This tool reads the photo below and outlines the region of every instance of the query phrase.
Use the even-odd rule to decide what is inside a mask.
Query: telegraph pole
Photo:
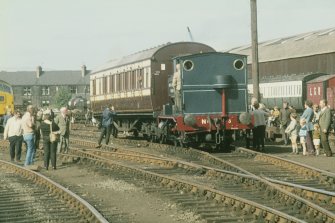
[[[252,51],[251,55],[252,59],[252,73],[253,91],[253,95],[258,101],[260,100],[259,89],[259,75],[258,56],[258,41],[257,22],[257,0],[250,0],[251,12],[251,29],[252,47]]]

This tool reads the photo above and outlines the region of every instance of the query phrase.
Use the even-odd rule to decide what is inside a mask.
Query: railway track
[[[245,152],[238,155],[234,154],[210,154],[198,150],[188,149],[180,149],[170,146],[153,144],[156,149],[151,149],[151,143],[149,147],[135,147],[131,149],[131,153],[138,154],[150,155],[154,154],[159,157],[163,156],[180,158],[190,162],[222,169],[253,175],[260,176],[273,183],[295,194],[327,209],[333,212],[334,210],[330,207],[333,207],[335,203],[335,194],[332,190],[334,184],[332,183],[333,177],[332,173],[320,170],[283,159],[276,159],[276,157],[258,153],[257,154],[262,156],[263,164],[259,161],[254,161],[254,165],[247,163],[245,165],[241,165],[239,156],[245,156],[252,160],[255,154],[248,154],[249,150],[238,149],[239,152],[243,151]],[[91,148],[95,145],[83,140],[78,141],[74,140],[74,142],[82,146],[90,144]],[[129,151],[129,149],[111,148],[106,146],[101,149],[107,150],[120,151]],[[257,167],[258,169],[263,168],[260,172],[253,172],[251,166]],[[117,139],[119,144],[120,141],[124,143],[130,140],[121,139]],[[272,161],[271,163],[265,162],[266,161]],[[274,173],[279,173],[279,175],[275,175]],[[291,181],[287,182],[288,178]],[[269,173],[266,175],[263,173]],[[146,153],[141,151],[146,151]],[[267,159],[263,157],[268,157]]]
[[[288,193],[284,190],[276,187],[259,178],[252,176],[224,171],[197,165],[181,161],[149,156],[147,154],[141,155],[130,153],[125,153],[104,151],[80,147],[82,149],[71,149],[72,154],[80,157],[84,160],[88,158],[94,160],[93,163],[97,163],[102,162],[98,165],[104,165],[112,163],[114,165],[125,165],[133,170],[144,171],[146,175],[151,174],[155,180],[158,176],[164,181],[168,181],[167,185],[171,185],[186,184],[191,190],[199,191],[208,199],[213,199],[219,196],[224,196],[230,199],[233,197],[238,200],[238,203],[259,204],[263,207],[269,207],[272,209],[297,219],[307,219],[317,218],[331,219],[330,222],[334,219],[334,214],[310,202],[304,200],[292,194]],[[275,218],[275,214],[271,213],[269,219]],[[262,209],[262,212],[270,213],[269,210]],[[319,214],[311,216],[311,212]],[[219,216],[225,213],[220,213]]]
[[[0,161],[0,222],[84,222],[107,222],[106,220],[98,211],[85,201],[72,192],[63,187],[40,174],[26,169],[5,161]]]
[[[304,219],[310,223],[312,218],[314,222],[333,222],[334,207],[334,195],[327,193],[323,190],[318,190],[314,188],[289,183],[269,178],[263,175],[264,179],[250,180],[246,180],[247,175],[238,176],[228,176],[222,169],[253,175],[253,173],[245,170],[237,165],[231,165],[232,162],[228,162],[219,157],[228,154],[210,154],[193,149],[177,148],[173,146],[152,144],[145,142],[132,142],[133,145],[131,150],[105,146],[101,149],[97,150],[90,149],[96,144],[93,142],[78,140],[71,138],[73,145],[78,146],[82,149],[86,149],[86,155],[78,154],[74,154],[75,157],[81,157],[80,160],[98,165],[97,169],[103,168],[107,173],[114,169],[104,167],[106,163],[112,161],[114,155],[114,162],[126,161],[126,165],[141,169],[142,164],[145,163],[143,170],[152,172],[156,174],[168,175],[168,177],[176,177],[193,181],[192,177],[197,176],[195,183],[202,183],[198,186],[206,186],[209,179],[213,178],[217,180],[210,184],[209,188],[248,200],[256,203],[261,200],[261,205],[272,208],[271,203],[264,203],[264,201],[273,201],[272,205],[280,203],[284,205],[275,207],[280,210],[284,210],[284,214],[290,215],[299,219]],[[274,185],[270,183],[280,185],[287,190],[309,199],[313,202],[306,203],[299,201],[299,197],[289,196],[277,188],[273,189]],[[221,190],[219,181],[227,181],[226,184],[222,184],[221,187],[228,188],[231,181],[235,182],[232,186],[237,191],[223,191]],[[237,221],[248,219],[260,218],[259,214],[250,214],[248,211],[249,215],[245,215],[241,218],[232,217]],[[263,219],[283,219],[268,211],[262,210],[266,217],[260,217]],[[215,201],[214,206],[217,207],[218,201],[212,197],[208,199],[207,190],[199,190],[206,193],[201,193],[200,197],[205,197],[209,201]],[[176,157],[178,164],[157,159],[162,157],[162,153],[164,157]],[[164,169],[162,174],[160,168],[152,170],[154,162],[158,166],[163,165],[167,165],[168,169]],[[219,212],[216,213],[203,211],[199,214],[206,216],[206,213],[212,216],[219,216],[223,214]],[[123,139],[114,139],[119,143],[129,143],[129,140]],[[239,148],[238,152],[244,155],[253,156]],[[181,190],[177,188],[174,192],[177,200]],[[212,167],[212,170],[205,170],[207,166],[201,167],[201,164],[207,164]],[[236,182],[250,182],[238,187],[236,187]],[[254,194],[254,190],[266,191],[264,194]],[[193,197],[194,192],[184,191],[187,196]],[[181,158],[193,163],[189,167],[187,162],[182,163]],[[251,191],[249,183],[258,185]],[[318,209],[315,204],[321,205],[324,209]],[[244,210],[231,206],[233,210]],[[213,167],[221,167],[213,171]],[[213,208],[213,203],[207,205]],[[130,172],[126,171],[125,178]],[[274,166],[281,166],[275,162]],[[328,181],[332,177],[326,176]],[[95,161],[86,161],[91,158]],[[96,140],[96,135],[91,137]],[[139,161],[139,157],[145,161]],[[248,191],[243,195],[242,191]],[[101,161],[104,156],[106,160]],[[132,156],[138,158],[128,158]],[[166,162],[171,164],[161,164]],[[175,178],[172,182],[177,182]],[[167,187],[171,187],[169,182]],[[292,210],[297,212],[292,214]],[[145,144],[147,147],[140,146]],[[82,137],[86,134],[80,134]],[[213,191],[209,193],[215,194]],[[227,206],[224,202],[223,206]],[[84,151],[78,150],[81,153]],[[314,173],[313,177],[317,176]],[[166,180],[171,182],[171,179]],[[247,197],[252,194],[252,197]],[[193,184],[192,188],[195,188]]]
[[[191,162],[216,168],[221,168],[225,170],[270,178],[275,180],[279,180],[307,187],[325,190],[331,192],[335,192],[335,174],[330,172],[325,171],[282,158],[241,148],[237,148],[235,153],[218,153],[212,154],[194,149],[188,148],[183,148],[140,141],[123,139],[113,139],[119,144],[133,144],[133,148],[128,148],[136,152],[146,152],[153,155],[177,158]],[[83,145],[88,143],[91,141],[78,140],[74,139],[73,142],[78,145]],[[111,148],[107,146],[103,146],[102,149],[110,150]],[[95,144],[91,142],[92,148]]]
[[[324,190],[331,192],[335,192],[335,174],[330,172],[311,167],[303,164],[278,157],[273,155],[265,154],[242,148],[237,148],[234,153],[226,154],[216,154],[217,157],[229,162],[235,165],[237,165],[243,169],[248,169],[249,172],[253,174],[271,179],[284,181],[289,183],[298,184],[307,187],[312,187],[317,189]]]

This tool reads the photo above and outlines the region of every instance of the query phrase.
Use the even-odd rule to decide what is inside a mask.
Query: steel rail
[[[267,221],[284,222],[306,222],[295,217],[288,215],[284,213],[249,200],[221,191],[215,189],[204,185],[198,184],[184,180],[175,178],[176,177],[167,176],[150,171],[137,168],[133,166],[125,164],[102,157],[95,155],[85,151],[81,151],[77,150],[76,152],[81,153],[76,155],[80,157],[84,163],[86,160],[94,165],[99,165],[105,167],[113,168],[142,175],[146,180],[150,180],[170,188],[174,187],[199,196],[203,196],[207,199],[212,199],[220,203],[234,207],[234,209],[240,210],[245,213],[250,213],[258,217],[264,217]],[[305,207],[305,212],[316,212]],[[328,217],[322,214],[322,218],[328,219]],[[67,154],[62,154],[62,156],[67,156]],[[74,156],[71,153],[70,156]],[[331,222],[330,220],[327,222]]]
[[[114,156],[119,159],[124,159],[133,161],[137,162],[141,162],[153,164],[166,167],[178,166],[179,168],[183,168],[187,170],[200,170],[205,171],[207,176],[208,174],[210,177],[225,178],[229,178],[234,181],[250,185],[256,185],[261,188],[267,191],[270,191],[270,194],[275,194],[280,197],[287,197],[286,200],[290,200],[291,206],[295,206],[298,204],[296,203],[303,204],[306,206],[309,211],[313,210],[316,215],[321,215],[326,218],[335,221],[335,214],[313,203],[306,200],[283,189],[259,177],[255,176],[251,176],[243,174],[221,170],[200,165],[186,162],[183,161],[164,158],[152,157],[146,155],[142,156],[138,155],[121,153],[98,151],[94,150],[81,152],[81,150],[72,150],[72,152],[77,153],[83,153],[87,156],[98,159],[105,160],[107,159],[106,156],[109,153],[110,156]]]
[[[89,222],[96,222],[107,223],[108,221],[92,206],[87,202],[74,193],[64,187],[41,174],[38,173],[19,166],[6,161],[0,160],[0,166],[4,169],[10,170],[32,181],[37,184],[42,186],[46,188],[53,194],[60,198],[61,200],[65,201],[70,208],[78,210],[80,212],[81,216],[85,216],[85,219]]]

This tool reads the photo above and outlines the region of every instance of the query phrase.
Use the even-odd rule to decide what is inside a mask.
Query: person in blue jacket
[[[102,140],[105,136],[105,138],[106,145],[108,145],[112,128],[113,123],[113,119],[116,114],[115,109],[114,111],[114,106],[111,105],[111,106],[105,108],[104,112],[103,110],[101,125],[101,133],[100,137],[98,141],[98,145],[95,147],[100,149]]]
[[[313,129],[314,131],[314,126],[312,122],[314,114],[314,112],[312,108],[313,104],[313,102],[309,100],[306,100],[305,103],[305,109],[301,117],[299,118],[307,120],[306,121],[306,127],[307,131],[306,140],[306,145],[307,153],[311,155],[312,154],[314,154],[315,150],[313,142],[312,133]]]

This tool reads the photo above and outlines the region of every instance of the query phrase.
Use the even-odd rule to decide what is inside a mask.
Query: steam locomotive
[[[247,112],[247,101],[248,97],[247,82],[246,57],[242,55],[215,52],[212,48],[201,43],[189,42],[180,42],[165,45],[145,51],[114,61],[91,73],[90,81],[91,93],[91,105],[94,112],[103,110],[104,105],[113,105],[117,112],[117,118],[114,122],[114,126],[118,131],[133,132],[134,136],[142,135],[149,140],[164,143],[171,143],[196,146],[207,144],[220,149],[225,148],[228,143],[231,133],[236,130],[249,128],[248,123],[240,123],[239,114]],[[173,72],[180,66],[180,98],[181,106],[177,110],[176,99],[176,93],[172,85]]]

